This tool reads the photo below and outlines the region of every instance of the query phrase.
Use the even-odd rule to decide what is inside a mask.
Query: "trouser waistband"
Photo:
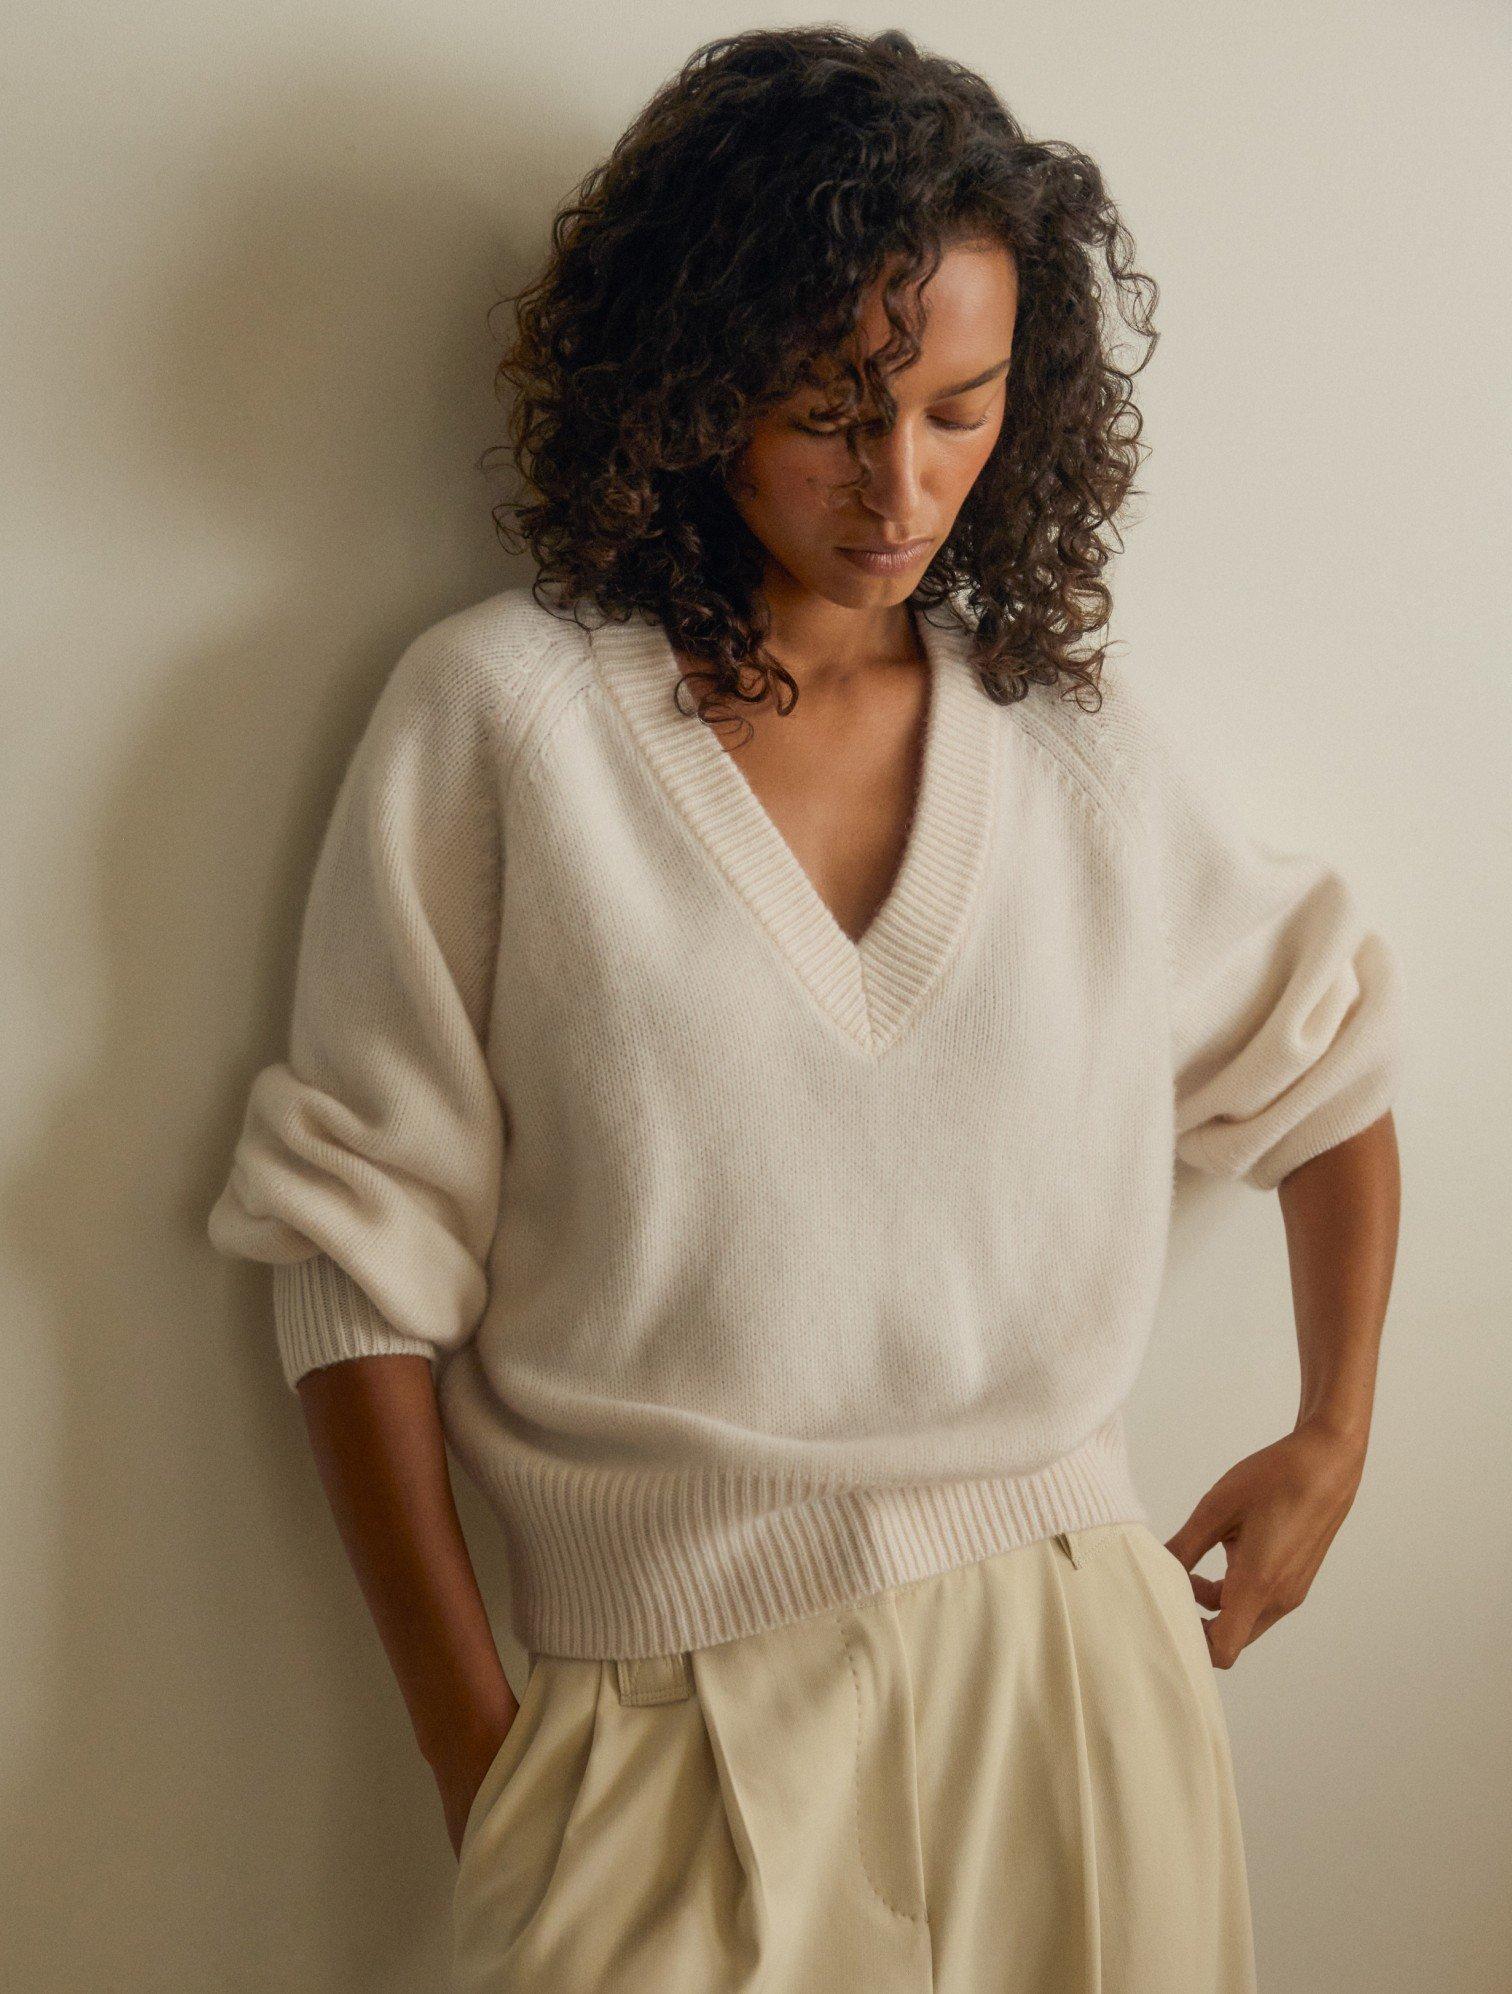
[[[689,1650],[635,1658],[618,1658],[615,1663],[618,1692],[622,1704],[642,1705],[668,1703],[688,1697],[694,1688]],[[1087,1529],[1057,1530],[1050,1540],[1075,1568],[1084,1565],[1092,1549],[1115,1536],[1125,1526],[1094,1526]]]

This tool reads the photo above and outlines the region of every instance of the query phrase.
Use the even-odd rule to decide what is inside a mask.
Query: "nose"
[[[869,508],[885,518],[913,524],[923,513],[923,487],[920,475],[919,452],[914,433],[908,425],[900,422],[884,435],[857,438],[857,453],[863,475],[860,495]]]

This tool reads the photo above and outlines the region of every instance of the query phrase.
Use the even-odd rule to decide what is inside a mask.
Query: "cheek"
[[[952,495],[958,507],[973,487],[993,453],[997,438],[995,433],[971,451],[963,454],[953,462],[951,477]]]
[[[767,445],[756,444],[747,449],[740,469],[744,483],[743,504],[755,513],[792,522],[798,515],[817,515],[826,511],[833,477],[819,451],[776,444]]]

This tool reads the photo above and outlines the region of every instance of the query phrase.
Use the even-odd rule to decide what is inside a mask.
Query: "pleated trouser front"
[[[832,1611],[712,1646],[631,1661],[535,1655],[516,1719],[478,1790],[466,1826],[452,1899],[455,1994],[736,1994],[1253,1994],[1255,1983],[1247,1878],[1225,1717],[1188,1574],[1145,1523],[1120,1522],[1064,1533]]]

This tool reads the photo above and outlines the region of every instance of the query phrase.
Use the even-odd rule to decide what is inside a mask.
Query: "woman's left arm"
[[[1354,1499],[1362,1476],[1373,1408],[1379,1350],[1396,1255],[1400,1209],[1400,1166],[1393,1116],[1387,1112],[1351,1138],[1319,1153],[1280,1179],[1277,1190],[1285,1226],[1300,1364],[1299,1412],[1292,1433],[1238,1463],[1208,1492],[1167,1546],[1187,1568],[1198,1604],[1218,1609],[1204,1624],[1213,1663],[1227,1669],[1250,1642],[1302,1602]],[[1221,1581],[1190,1572],[1194,1563],[1221,1541],[1229,1561]]]

